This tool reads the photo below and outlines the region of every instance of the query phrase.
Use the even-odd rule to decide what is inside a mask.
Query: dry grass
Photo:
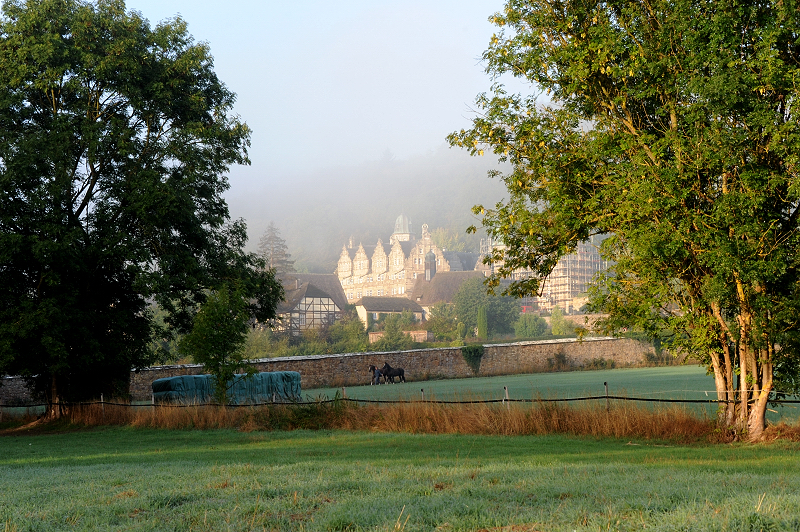
[[[136,407],[93,404],[71,408],[66,417],[71,424],[86,426],[113,425],[175,429],[202,429],[235,428],[242,431],[316,429],[366,430],[379,432],[448,433],[494,435],[527,435],[566,434],[583,436],[662,440],[681,442],[708,441],[729,441],[727,434],[717,429],[713,421],[700,419],[680,406],[651,410],[628,403],[618,403],[607,410],[605,405],[577,406],[546,402],[527,404],[440,404],[429,402],[360,406],[354,403],[339,401],[302,405],[275,405],[252,407],[174,406]],[[800,429],[783,426],[778,434],[800,437]]]

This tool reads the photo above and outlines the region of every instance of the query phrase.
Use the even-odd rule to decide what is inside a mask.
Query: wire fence
[[[249,408],[261,406],[272,406],[279,405],[292,406],[315,405],[336,403],[377,404],[412,404],[419,403],[448,405],[465,404],[489,404],[526,403],[531,404],[600,401],[614,401],[656,403],[710,404],[739,404],[741,400],[711,399],[683,399],[621,396],[608,394],[565,398],[509,398],[507,389],[503,389],[507,397],[499,399],[447,400],[425,398],[424,389],[420,389],[421,397],[410,399],[372,399],[350,398],[346,396],[346,388],[342,388],[341,396],[330,398],[323,398],[289,401],[270,401],[242,404],[222,404],[214,402],[190,403],[156,401],[137,403],[98,400],[79,402],[62,402],[57,404],[63,407],[86,406],[94,405],[139,408],[175,408],[208,407]],[[32,409],[51,406],[47,403],[41,402],[32,404],[16,405],[0,405],[0,409]],[[780,399],[776,397],[769,400],[770,405],[800,404],[800,399]],[[756,403],[754,399],[749,399],[748,404]]]

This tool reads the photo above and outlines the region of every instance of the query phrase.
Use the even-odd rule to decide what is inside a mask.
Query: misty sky
[[[478,93],[488,90],[491,83],[479,58],[496,29],[486,19],[504,7],[500,0],[381,1],[377,0],[293,1],[234,0],[215,2],[191,0],[128,0],[127,8],[137,10],[153,23],[181,14],[195,40],[209,42],[217,74],[237,96],[236,111],[253,130],[250,167],[235,167],[231,172],[232,190],[227,194],[233,217],[245,217],[251,229],[251,239],[273,219],[281,225],[280,206],[271,191],[285,191],[288,183],[307,188],[344,174],[355,175],[378,160],[410,161],[423,160],[443,151],[447,133],[469,126],[471,105]],[[456,157],[470,158],[465,152]]]

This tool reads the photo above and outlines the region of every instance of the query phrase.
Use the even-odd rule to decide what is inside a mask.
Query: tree
[[[386,316],[383,322],[384,328],[384,333],[381,338],[370,346],[370,350],[381,351],[390,351],[410,349],[414,343],[410,335],[403,332],[403,317],[399,314],[391,314]]]
[[[455,312],[455,306],[450,303],[441,302],[432,306],[429,317],[427,321],[427,329],[433,333],[437,339],[442,339],[451,341],[456,339],[457,335],[457,316]]]
[[[518,320],[514,325],[515,334],[517,338],[533,338],[543,336],[547,331],[547,323],[542,317],[528,313],[521,314]]]
[[[247,229],[242,221],[232,221],[222,195],[229,185],[224,175],[232,164],[248,164],[249,128],[232,113],[235,97],[216,76],[208,46],[194,42],[180,17],[153,27],[136,12],[127,13],[122,0],[6,0],[0,20],[0,287],[0,373],[21,374],[51,403],[50,415],[58,415],[62,402],[125,391],[130,370],[157,360],[152,341],[190,330],[194,313],[211,290],[235,279],[248,299],[248,311],[264,320],[273,316],[283,290],[254,254],[243,253]],[[152,302],[164,310],[166,327],[159,327],[153,320]]]
[[[568,335],[573,333],[575,328],[573,323],[566,319],[563,312],[559,306],[555,306],[551,312],[550,321],[551,334],[558,336]]]
[[[478,306],[476,333],[476,337],[483,339],[489,339],[488,327],[488,323],[487,310],[485,305]]]
[[[470,236],[462,232],[456,231],[449,228],[444,228],[440,227],[435,229],[431,233],[431,238],[434,244],[441,250],[461,252],[472,251],[467,249],[469,245],[468,240]]]
[[[279,229],[271,222],[259,241],[258,252],[265,260],[268,268],[274,269],[278,275],[293,272],[295,271],[294,265],[294,261],[289,260],[290,256],[285,240],[281,238]]]
[[[231,290],[226,285],[211,294],[197,312],[192,330],[181,339],[179,346],[181,352],[192,357],[195,362],[203,364],[205,369],[213,375],[215,383],[214,398],[218,404],[228,404],[228,389],[233,385],[235,375],[239,370],[254,375],[255,369],[251,366],[246,366],[245,349],[249,327],[250,314],[246,299],[240,289]]]
[[[719,2],[664,1],[632,2],[509,0],[505,11],[490,19],[500,28],[483,57],[492,76],[509,73],[534,84],[535,90],[549,95],[550,101],[508,94],[500,85],[478,99],[479,114],[470,128],[450,135],[449,141],[478,155],[489,149],[514,168],[502,176],[510,197],[493,208],[475,207],[490,235],[506,243],[488,258],[500,266],[492,285],[519,268],[531,271],[532,277],[511,283],[506,293],[535,294],[558,260],[593,234],[609,234],[602,252],[616,264],[593,291],[592,307],[611,313],[602,325],[609,332],[628,325],[668,339],[671,347],[698,358],[713,372],[721,407],[720,421],[760,437],[765,425],[765,410],[774,390],[793,392],[798,381],[798,258],[800,203],[797,76],[800,59],[800,11],[795,1]]]
[[[364,324],[359,317],[355,309],[355,305],[350,305],[344,310],[342,318],[329,326],[330,346],[328,352],[333,353],[340,353],[365,351],[368,343],[368,336]]]
[[[453,300],[458,321],[464,323],[467,334],[472,335],[478,325],[477,321],[479,309],[482,305],[486,308],[488,331],[489,335],[505,334],[513,331],[513,324],[518,319],[520,308],[516,300],[510,297],[487,294],[483,286],[482,278],[471,278],[464,282],[460,287]]]

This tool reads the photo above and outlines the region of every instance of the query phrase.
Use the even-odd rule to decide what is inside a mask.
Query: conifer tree
[[[295,272],[294,261],[290,259],[291,255],[288,252],[288,248],[285,241],[280,235],[280,231],[275,224],[271,221],[267,229],[262,236],[259,242],[258,250],[258,254],[262,256],[266,262],[267,267],[275,270],[276,274],[281,274]]]

